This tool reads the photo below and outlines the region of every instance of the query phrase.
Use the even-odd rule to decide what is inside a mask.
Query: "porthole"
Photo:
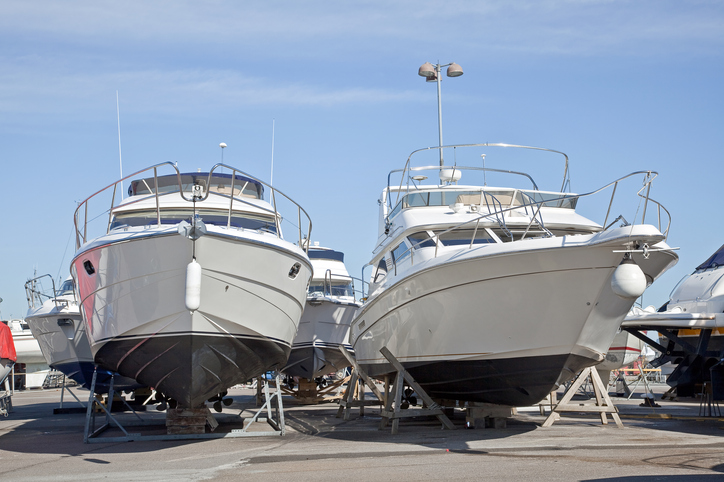
[[[289,278],[294,279],[297,277],[299,273],[301,268],[301,264],[299,263],[295,263],[291,268],[288,274]]]
[[[83,263],[84,268],[88,275],[92,275],[95,273],[95,269],[93,265],[90,260],[85,260]]]

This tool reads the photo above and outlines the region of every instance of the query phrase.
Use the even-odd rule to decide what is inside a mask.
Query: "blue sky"
[[[273,120],[275,124],[274,184],[305,207],[314,222],[313,240],[346,253],[348,269],[356,276],[370,257],[377,235],[377,198],[389,171],[401,167],[411,150],[437,144],[437,104],[435,87],[416,75],[423,62],[460,63],[465,75],[443,81],[444,143],[503,142],[539,146],[564,151],[571,157],[572,190],[584,193],[637,169],[659,171],[652,193],[674,216],[668,244],[681,247],[679,264],[648,289],[643,304],[662,305],[675,283],[724,243],[722,208],[724,109],[724,1],[394,1],[82,1],[2,1],[0,7],[0,153],[3,185],[0,294],[2,318],[22,317],[27,309],[22,285],[35,272],[66,276],[74,246],[69,241],[75,204],[119,177],[116,95],[119,91],[124,173],[165,160],[177,162],[182,170],[207,169],[220,159],[218,143],[227,142],[224,161],[269,181]]]

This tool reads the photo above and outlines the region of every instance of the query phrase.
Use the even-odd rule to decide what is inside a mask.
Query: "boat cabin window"
[[[490,234],[484,229],[479,228],[476,232],[474,229],[457,229],[437,235],[440,241],[445,246],[450,246],[469,245],[472,239],[473,244],[479,244],[494,243],[496,242]],[[473,241],[473,234],[475,234],[475,237]]]
[[[232,227],[263,231],[276,234],[276,225],[273,217],[247,214],[243,215],[236,213],[232,213],[230,224]],[[120,213],[112,218],[110,229],[114,229],[120,227],[137,227],[157,224],[157,216],[155,210],[148,210],[125,213]],[[221,226],[226,226],[228,222],[228,212],[200,211],[198,213],[205,224]],[[183,221],[191,222],[191,214],[187,211],[167,211],[161,210],[161,224],[177,224]]]
[[[74,290],[74,283],[72,279],[66,279],[61,285],[57,292],[56,296],[71,295],[73,294]]]
[[[322,280],[313,280],[308,289],[308,294],[312,295],[315,294],[336,296],[345,297],[353,297],[354,293],[352,281],[348,280],[332,280],[331,285],[331,293],[329,283],[326,283]]]
[[[562,208],[569,209],[575,209],[578,199],[579,198],[565,195],[561,193],[544,193],[536,191],[522,191],[523,196],[526,198],[525,202],[526,204],[535,203],[542,203],[542,207]]]
[[[411,252],[411,249],[407,247],[407,245],[403,242],[392,250],[392,254],[395,264],[410,256]]]
[[[423,231],[421,232],[415,233],[408,236],[408,239],[414,249],[417,249],[427,247],[435,247],[435,242],[427,231]]]
[[[209,187],[207,183],[209,182],[208,173],[193,174],[181,174],[181,189],[185,192],[191,192],[193,185],[201,185],[204,192],[208,191],[231,195],[232,175],[217,173],[212,175]],[[159,194],[165,193],[178,192],[179,188],[178,176],[174,175],[158,176],[155,181],[153,177],[132,181],[128,191],[129,196],[155,194],[155,182],[157,181]],[[259,199],[263,199],[263,187],[259,182],[236,174],[234,181],[234,195]]]
[[[372,283],[378,283],[382,281],[386,276],[388,271],[387,262],[383,256],[378,263],[374,274],[372,278]]]

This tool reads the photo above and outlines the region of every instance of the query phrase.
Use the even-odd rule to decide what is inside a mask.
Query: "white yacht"
[[[648,170],[627,175],[589,194],[563,192],[569,183],[567,155],[556,151],[533,147],[486,143],[414,150],[403,169],[391,172],[380,197],[379,236],[370,264],[372,268],[369,295],[353,321],[350,334],[357,360],[375,378],[395,372],[379,350],[385,345],[429,394],[436,399],[523,406],[536,403],[582,368],[602,362],[626,313],[646,287],[679,259],[665,242],[669,223],[668,212],[648,195],[655,173]],[[529,174],[483,166],[493,165],[538,155],[544,161],[557,152],[565,164],[561,191],[542,191]],[[578,203],[599,192],[604,197],[599,224],[576,212]],[[455,156],[456,166],[432,165],[413,167],[412,160],[425,152],[437,154],[437,148]],[[631,223],[621,216],[613,220],[611,210],[617,209],[627,181],[634,184]],[[521,180],[525,185],[498,187],[487,184],[504,176]],[[643,224],[648,210],[667,222],[665,227]],[[461,167],[463,159],[470,167]]]
[[[177,402],[180,407],[197,408],[235,384],[242,383],[264,371],[285,366],[306,300],[306,289],[313,269],[303,246],[311,231],[311,222],[305,211],[282,192],[230,166],[217,164],[209,172],[181,173],[172,163],[162,163],[138,172],[103,189],[80,204],[75,217],[78,247],[70,268],[79,293],[80,308],[96,364],[151,387]],[[125,179],[131,179],[127,197],[116,204],[116,194]],[[101,235],[92,239],[86,234],[94,220],[102,223]],[[292,226],[296,245],[282,236],[282,221]],[[95,216],[88,203],[105,204],[105,217]],[[161,168],[171,172],[160,176]]]
[[[595,367],[598,372],[601,379],[605,386],[609,384],[611,372],[628,366],[641,359],[646,347],[645,342],[625,330],[620,330],[615,336],[608,351],[605,355],[604,360]]]
[[[54,279],[47,274],[29,280],[25,285],[26,295],[29,307],[25,320],[38,344],[44,358],[49,367],[59,371],[86,389],[90,388],[95,367],[85,327],[81,317],[75,293],[73,278],[69,277],[56,289]],[[95,393],[104,393],[108,391],[111,374],[105,369],[98,370]],[[134,388],[139,386],[134,380],[123,377],[115,377],[114,387],[119,390]],[[51,288],[42,288],[43,280]]]
[[[299,329],[293,343],[290,357],[283,371],[286,375],[300,377],[311,380],[340,370],[350,365],[346,358],[339,352],[339,347],[344,347],[353,354],[352,348],[349,342],[349,328],[355,312],[361,303],[356,299],[354,280],[349,274],[344,263],[344,253],[327,248],[311,246],[308,253],[313,267],[313,276],[308,291],[306,305],[299,325]]]

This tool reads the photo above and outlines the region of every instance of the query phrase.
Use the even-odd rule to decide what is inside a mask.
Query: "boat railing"
[[[419,166],[415,167],[408,167],[401,169],[391,171],[388,175],[388,185],[387,192],[392,193],[391,177],[397,173],[402,173],[400,185],[396,188],[397,198],[393,204],[391,195],[387,195],[388,211],[392,211],[392,208],[398,204],[402,195],[415,192],[420,191],[419,186],[414,184],[410,185],[410,181],[417,181],[416,177],[411,174],[415,172],[434,171],[439,171],[443,169],[462,171],[478,171],[486,173],[491,172],[522,176],[529,180],[534,190],[538,190],[538,186],[534,180],[529,174],[522,172],[492,168],[471,166]],[[406,178],[408,183],[403,182]]]
[[[412,189],[417,189],[417,185],[410,186],[410,182],[415,180],[411,173],[417,171],[449,169],[482,171],[483,172],[493,172],[517,175],[525,177],[532,183],[534,190],[538,190],[537,184],[529,174],[516,171],[497,169],[485,167],[485,155],[482,156],[483,167],[458,166],[454,165],[450,166],[439,165],[435,166],[417,167],[411,167],[411,160],[414,155],[427,151],[452,149],[455,153],[460,148],[484,147],[507,148],[512,148],[526,150],[548,152],[561,155],[564,159],[564,168],[563,179],[561,187],[561,192],[565,189],[566,185],[570,183],[569,172],[569,157],[563,152],[551,149],[532,146],[519,145],[503,143],[475,143],[473,144],[461,144],[442,146],[433,146],[415,150],[407,158],[404,168],[392,171],[388,174],[387,191],[390,194],[392,187],[391,179],[394,173],[401,173],[400,183],[398,187],[398,197],[395,201],[395,205],[399,200],[399,196],[404,192],[408,192]],[[390,211],[392,208],[392,203],[391,196],[388,195],[388,204]],[[405,185],[406,189],[402,190]]]
[[[524,196],[530,201],[517,205],[501,209],[496,208],[494,212],[480,213],[477,217],[458,224],[445,230],[412,243],[410,247],[392,259],[395,274],[397,274],[397,263],[410,257],[410,263],[414,264],[415,251],[424,244],[432,241],[435,246],[434,257],[437,257],[441,236],[452,232],[470,228],[474,226],[468,249],[472,249],[475,244],[476,236],[481,222],[496,222],[512,240],[514,239],[510,231],[504,223],[505,214],[514,211],[531,210],[530,220],[520,239],[524,239],[534,225],[538,226],[543,236],[550,237],[554,234],[544,226],[541,208],[556,203],[568,202],[573,199],[577,200],[598,194],[608,189],[612,190],[604,221],[601,225],[604,230],[610,228],[616,222],[606,225],[613,206],[619,184],[623,181],[644,174],[642,185],[636,193],[643,205],[640,224],[645,224],[649,203],[655,207],[657,216],[656,227],[663,235],[666,241],[671,223],[671,214],[661,203],[650,197],[650,191],[653,181],[659,174],[654,171],[636,171],[620,178],[600,188],[590,192],[581,194],[563,194],[559,197],[548,198],[537,200],[528,195]],[[624,221],[627,225],[636,224],[636,215],[632,223]],[[618,219],[624,219],[621,215]]]
[[[352,292],[352,296],[356,302],[365,298],[365,286],[370,284],[364,281],[364,280],[347,275],[334,275],[334,281],[347,281],[351,282]],[[334,292],[332,282],[332,273],[330,269],[325,270],[323,285],[323,296],[327,297],[340,296],[339,294]]]
[[[118,188],[125,181],[147,172],[153,171],[153,186],[146,184],[150,194],[146,196],[138,196],[137,200],[125,203],[124,207],[153,199],[155,203],[156,225],[161,225],[164,212],[161,208],[160,198],[167,195],[178,193],[183,200],[190,202],[204,202],[213,190],[209,189],[202,193],[197,192],[185,193],[182,182],[181,174],[176,165],[170,162],[163,162],[132,173],[94,193],[79,204],[74,215],[74,222],[76,237],[76,249],[88,241],[88,223],[107,217],[105,232],[110,232],[117,198]],[[263,210],[273,217],[278,238],[282,237],[281,223],[285,221],[295,226],[298,238],[298,245],[307,252],[308,248],[306,240],[310,239],[312,226],[311,218],[305,210],[286,194],[252,175],[226,164],[218,163],[209,171],[206,185],[210,186],[214,171],[224,168],[232,171],[230,195],[214,191],[214,195],[229,198],[227,216],[227,228],[230,228],[235,205],[250,205],[255,211]],[[234,195],[235,182],[237,174],[252,180],[268,188],[270,209],[243,197]],[[172,168],[177,178],[178,190],[166,190],[160,192],[158,180],[160,168]],[[110,207],[89,219],[89,204],[92,199],[97,199],[104,193],[110,194]],[[297,211],[294,217],[285,218],[282,213],[282,203],[287,208]]]
[[[33,309],[41,307],[46,300],[53,299],[56,305],[57,306],[69,304],[66,300],[58,300],[58,292],[56,291],[54,279],[50,274],[45,274],[29,280],[25,283],[25,291],[29,309]],[[49,294],[47,289],[43,289],[41,280],[46,277],[50,279],[52,290]]]

